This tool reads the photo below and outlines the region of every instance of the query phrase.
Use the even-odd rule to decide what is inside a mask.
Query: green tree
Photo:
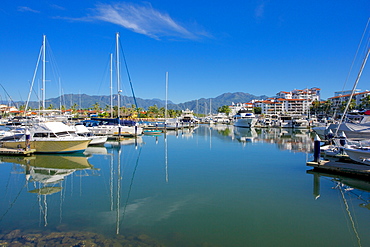
[[[54,109],[54,107],[51,103],[47,109],[50,109],[48,110],[53,109]]]
[[[147,113],[148,117],[152,117],[153,118],[158,117],[159,113],[159,109],[158,109],[157,105],[153,105],[155,106],[149,106],[148,109]]]
[[[367,94],[366,96],[361,99],[361,103],[359,107],[366,109],[369,109],[370,107],[370,94]]]
[[[356,103],[355,99],[352,98],[350,103],[348,107],[348,111],[352,110],[356,108]],[[343,101],[340,107],[340,111],[343,112],[344,112],[345,109],[348,103],[348,99],[347,101]]]
[[[218,110],[219,113],[225,113],[226,115],[230,115],[228,114],[232,111],[231,110],[228,105],[225,105],[218,108]]]
[[[321,108],[321,113],[324,114],[330,114],[330,115],[334,113],[333,110],[333,105],[332,101],[328,100],[324,102]]]
[[[100,109],[100,105],[97,101],[93,106],[93,109],[97,112],[95,113],[99,113],[101,108]]]
[[[310,113],[313,114],[319,114],[319,113],[321,110],[323,106],[318,100],[314,100],[316,101],[313,101],[310,107]]]
[[[20,105],[19,108],[20,111],[24,111],[25,109],[25,105]]]
[[[254,107],[253,110],[254,113],[257,114],[261,114],[262,112],[262,108],[260,107]]]
[[[79,106],[75,103],[71,106],[72,112],[72,113],[76,113],[77,111],[77,107]]]

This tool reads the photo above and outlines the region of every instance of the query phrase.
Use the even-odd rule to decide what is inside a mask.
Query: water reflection
[[[314,182],[313,183],[313,194],[315,199],[318,199],[321,195],[321,184],[320,180],[325,179],[330,180],[333,184],[333,189],[337,189],[341,191],[341,193],[346,192],[350,196],[358,200],[359,202],[358,206],[365,208],[370,209],[370,181],[365,179],[350,177],[343,176],[327,173],[320,172],[312,170],[306,172],[313,175]]]
[[[313,184],[313,195],[316,200],[320,198],[321,194],[321,180],[325,179],[326,180],[331,181],[333,185],[332,189],[338,191],[338,194],[345,213],[345,217],[348,223],[348,227],[351,231],[353,235],[356,240],[358,246],[363,246],[358,227],[358,223],[356,217],[356,204],[361,208],[370,209],[370,182],[365,179],[341,176],[332,174],[319,172],[312,170],[306,172],[312,174],[314,179]]]
[[[275,144],[282,150],[288,150],[296,152],[302,152],[309,153],[313,152],[313,138],[311,134],[311,130],[307,129],[296,129],[268,128],[245,128],[235,127],[232,125],[220,124],[216,124],[218,125],[213,125],[209,128],[200,128],[197,132],[197,134],[209,136],[211,138],[222,138],[226,141],[235,141],[240,142],[244,147],[249,143],[254,143],[261,142]]]
[[[340,186],[325,175],[314,175],[314,196],[317,200],[312,199],[312,175],[306,175],[305,157],[312,147],[312,139],[309,131],[300,130],[260,129],[242,129],[227,125],[202,125],[197,128],[166,132],[159,136],[148,136],[108,142],[105,146],[86,150],[86,156],[64,156],[2,157],[0,188],[6,192],[0,203],[0,224],[3,232],[18,229],[37,229],[43,232],[90,231],[114,238],[138,239],[143,235],[154,237],[167,246],[296,246],[350,246],[351,242],[347,238],[348,233],[337,221],[343,212],[333,196],[319,197],[330,191],[342,191],[346,196],[360,190]],[[360,217],[359,228],[367,230],[369,200],[362,195],[358,208],[365,212],[356,212]],[[48,172],[31,173],[31,169],[50,168],[39,163],[60,163],[72,167],[59,167],[61,177],[45,176],[53,174]],[[355,187],[356,181],[340,178],[340,184]],[[370,242],[369,237],[362,236],[361,242]],[[370,186],[362,183],[358,188]],[[90,177],[82,177],[85,172]]]
[[[236,140],[237,140],[245,144],[247,142],[251,142],[255,141],[255,140],[258,136],[257,132],[255,128],[246,128],[234,127],[234,133]]]
[[[34,155],[36,156],[26,157],[0,156],[0,161],[13,164],[18,165],[24,170],[27,190],[29,193],[36,194],[40,212],[43,216],[44,226],[48,226],[48,209],[47,196],[63,191],[63,181],[69,176],[77,171],[92,170],[93,166],[88,162],[87,157],[80,155],[72,155],[68,156],[62,155]]]

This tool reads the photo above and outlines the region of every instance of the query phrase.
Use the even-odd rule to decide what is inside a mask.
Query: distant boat
[[[87,129],[95,135],[102,136],[100,135],[111,136],[120,136],[118,135],[130,137],[141,135],[143,132],[143,128],[137,125],[136,121],[127,120],[123,120],[116,118],[91,118],[91,120],[85,120],[81,122],[87,127]]]
[[[255,126],[258,120],[254,113],[247,110],[240,110],[234,117],[235,119],[234,126],[237,127],[251,128]]]
[[[144,135],[160,135],[162,132],[162,130],[156,129],[144,129],[143,132]]]
[[[180,123],[181,127],[189,127],[194,125],[195,124],[199,123],[199,120],[194,117],[193,112],[192,110],[186,109],[187,110],[183,110],[181,115],[178,119],[179,123]]]
[[[79,124],[71,127],[75,129],[77,135],[83,137],[85,137],[91,140],[92,141],[88,144],[91,145],[102,145],[107,141],[108,137],[109,136],[97,136],[85,126],[81,124]]]

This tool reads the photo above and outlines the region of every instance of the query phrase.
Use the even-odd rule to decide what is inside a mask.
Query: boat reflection
[[[119,148],[123,145],[133,145],[138,146],[144,144],[142,136],[136,136],[138,137],[130,138],[123,138],[119,140],[108,140],[106,143],[105,147],[109,149],[111,148],[115,148],[115,149]]]
[[[84,154],[88,156],[96,154],[99,155],[108,155],[108,152],[106,147],[104,146],[88,146],[84,152]]]
[[[235,139],[239,141],[240,142],[244,143],[249,142],[253,142],[258,136],[257,132],[256,132],[255,128],[248,128],[234,127],[234,131]]]
[[[71,155],[67,156],[63,155],[36,155],[28,157],[0,156],[0,162],[11,163],[21,166],[24,170],[27,183],[28,192],[31,193],[36,194],[39,204],[40,212],[43,216],[44,226],[48,225],[47,217],[48,213],[47,196],[57,193],[62,191],[63,187],[62,185],[64,180],[75,172],[80,171],[93,170],[93,166],[88,161],[87,157],[82,155]]]

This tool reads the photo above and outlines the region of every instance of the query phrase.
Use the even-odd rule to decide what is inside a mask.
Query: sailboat
[[[92,118],[90,119],[96,122],[90,122],[90,126],[87,126],[89,130],[96,135],[120,136],[133,137],[143,134],[143,127],[138,126],[136,122],[127,120],[120,120],[120,99],[122,90],[120,88],[120,71],[119,38],[119,33],[116,33],[116,64],[117,72],[116,70],[117,76],[117,94],[118,116],[115,120],[115,118],[105,119],[107,118]],[[112,55],[111,57],[111,82],[112,80]],[[111,105],[112,103],[112,95],[111,97]],[[111,84],[111,91],[112,89],[112,82]],[[112,105],[111,110],[112,112]]]
[[[24,135],[20,138],[16,140],[11,140],[2,142],[2,147],[16,149],[20,148],[27,149],[35,149],[36,152],[41,153],[59,153],[82,152],[85,150],[90,142],[89,138],[77,136],[75,132],[72,128],[61,122],[38,122],[29,127],[24,130]],[[42,81],[43,85],[42,104],[43,109],[45,109],[45,84],[46,78],[45,74],[46,48],[46,37],[44,34],[40,56],[42,53]],[[30,94],[27,101],[29,101]],[[26,105],[26,111],[28,105]]]
[[[370,122],[360,125],[361,129],[353,130],[349,131],[345,131],[345,128],[349,129],[348,123],[343,123],[343,119],[347,111],[354,92],[355,90],[370,53],[370,48],[369,48],[363,61],[361,68],[354,85],[350,97],[343,115],[339,124],[337,128],[334,136],[337,136],[338,131],[343,131],[347,136],[355,134],[360,138],[366,138],[366,140],[370,140]],[[366,165],[370,165],[370,144],[363,145],[360,141],[358,145],[348,145],[344,147],[345,151],[350,158],[355,161]],[[351,124],[356,125],[357,124]]]

